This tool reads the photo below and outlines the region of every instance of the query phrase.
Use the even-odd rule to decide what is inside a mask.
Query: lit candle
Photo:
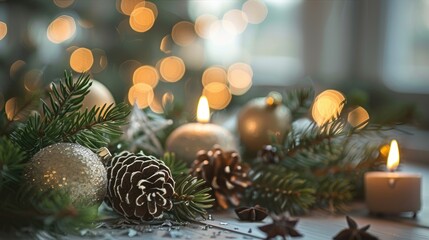
[[[225,150],[236,150],[236,144],[233,135],[227,130],[221,126],[209,123],[210,119],[210,110],[206,96],[202,96],[199,101],[197,111],[197,123],[189,123],[181,126],[171,133],[166,142],[166,147],[167,151],[174,152],[177,159],[187,162],[189,166],[195,159],[196,155],[199,150],[210,150],[214,145],[218,145]]]
[[[404,212],[413,212],[415,217],[421,206],[421,177],[419,174],[399,172],[395,172],[395,171],[399,164],[400,158],[398,145],[396,140],[392,140],[387,161],[387,168],[390,172],[369,172],[365,174],[365,191],[366,203],[371,213],[379,213],[396,214]]]

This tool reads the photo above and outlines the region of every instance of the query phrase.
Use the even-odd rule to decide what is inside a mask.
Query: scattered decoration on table
[[[276,92],[271,92],[267,97],[254,99],[247,103],[240,111],[237,121],[237,126],[241,142],[246,148],[245,150],[250,153],[255,153],[265,145],[276,143],[282,143],[286,133],[291,129],[292,116],[290,111],[282,102],[282,95]]]
[[[343,230],[338,233],[333,239],[336,240],[376,240],[379,238],[367,233],[367,231],[370,227],[370,225],[367,225],[359,229],[357,224],[351,217],[347,216],[346,217],[347,223],[349,228]]]
[[[191,173],[199,178],[204,179],[209,186],[212,187],[214,196],[218,205],[223,209],[227,209],[229,205],[228,202],[237,207],[240,204],[241,194],[245,188],[247,188],[250,184],[248,177],[249,168],[247,164],[241,162],[239,154],[234,151],[224,151],[216,145],[214,148],[208,151],[201,150],[197,155],[197,157],[192,166]]]
[[[121,138],[120,142],[116,144],[117,147],[120,151],[125,150],[132,152],[142,151],[159,156],[161,156],[164,151],[161,143],[157,135],[160,132],[172,124],[172,120],[165,119],[161,116],[154,114],[150,113],[146,113],[146,110],[139,109],[138,105],[134,105],[129,118],[129,123],[124,129],[124,133]]]
[[[270,145],[265,145],[258,153],[258,159],[262,162],[268,164],[275,164],[279,163],[281,158],[280,154],[281,154],[276,146]]]
[[[107,179],[106,175],[106,171],[98,156],[89,149],[78,144],[70,143],[57,143],[44,148],[34,155],[24,171],[24,176],[33,189],[45,192],[51,190],[64,190],[69,196],[73,202],[78,202],[85,205],[101,204],[106,194]]]
[[[304,236],[295,229],[296,224],[297,226],[298,220],[292,219],[289,217],[287,213],[285,213],[278,216],[276,215],[271,216],[273,221],[272,223],[258,227],[259,229],[265,233],[266,233],[266,239],[270,239],[279,236],[285,239],[290,236],[291,237],[301,237]]]
[[[155,218],[162,218],[164,210],[170,210],[173,206],[171,199],[174,193],[175,182],[172,177],[170,169],[165,165],[163,161],[159,160],[152,156],[147,156],[142,153],[133,154],[125,151],[114,157],[106,164],[108,181],[108,186],[107,203],[118,213],[130,220],[145,221],[149,221]]]
[[[252,207],[240,207],[235,209],[235,213],[236,213],[240,220],[245,221],[249,221],[253,222],[257,221],[261,221],[267,217],[268,215],[268,209],[262,207],[258,205],[256,205]]]

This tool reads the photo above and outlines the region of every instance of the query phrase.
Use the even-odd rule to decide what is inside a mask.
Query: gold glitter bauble
[[[70,143],[58,143],[42,149],[34,155],[25,171],[24,175],[27,181],[31,184],[34,189],[42,191],[46,191],[51,189],[56,190],[62,190],[66,191],[73,202],[84,205],[90,205],[101,204],[106,194],[107,188],[107,173],[99,157],[89,149],[78,144]]]

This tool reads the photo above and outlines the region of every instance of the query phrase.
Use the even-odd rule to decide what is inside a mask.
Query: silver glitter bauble
[[[42,191],[46,191],[51,189],[56,190],[63,190],[68,193],[73,203],[85,205],[90,205],[101,204],[106,194],[107,188],[107,175],[104,167],[98,156],[89,149],[78,144],[70,143],[59,143],[48,146],[42,149],[34,155],[25,171],[24,175],[27,181],[31,184],[33,188]]]

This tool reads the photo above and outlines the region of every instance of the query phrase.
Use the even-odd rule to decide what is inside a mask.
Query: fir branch
[[[308,110],[312,103],[314,99],[315,93],[313,88],[305,88],[303,89],[297,89],[293,91],[286,93],[283,101],[286,106],[287,107],[288,107],[292,114],[294,120],[305,115],[308,113]]]
[[[250,175],[252,181],[252,185],[246,192],[247,199],[251,201],[252,203],[261,205],[276,213],[281,213],[287,211],[293,214],[302,213],[309,209],[315,203],[315,190],[311,185],[309,181],[298,174],[297,173],[288,171],[282,167],[272,165],[253,169]]]
[[[42,105],[43,117],[38,114],[31,116],[28,120],[25,125],[15,130],[11,135],[11,139],[21,147],[26,153],[29,158],[42,148],[55,143],[62,142],[75,142],[87,147],[95,151],[99,148],[107,145],[113,138],[118,137],[121,133],[121,126],[126,124],[126,118],[130,111],[129,107],[125,104],[112,105],[100,107],[94,107],[88,111],[80,112],[81,105],[85,96],[89,91],[91,83],[88,75],[81,75],[75,82],[71,75],[66,72],[64,81],[60,82],[58,86],[52,84],[53,93],[49,94],[49,104],[44,102]]]
[[[34,192],[25,186],[15,193],[7,195],[7,197],[2,199],[0,206],[0,226],[5,230],[20,229],[26,227],[31,227],[37,229],[42,229],[59,233],[74,233],[78,228],[91,227],[97,217],[97,206],[82,206],[73,204],[67,194],[61,191],[41,192]]]
[[[161,160],[164,162],[167,167],[169,167],[170,170],[174,179],[179,178],[184,174],[188,172],[188,168],[184,162],[182,161],[177,161],[175,157],[175,154],[171,152],[166,152]]]
[[[206,209],[211,208],[214,200],[210,194],[211,188],[204,188],[205,182],[203,179],[198,179],[187,174],[188,173],[183,173],[176,177],[175,193],[173,197],[173,209],[169,212],[177,221],[188,221],[195,220],[196,217],[199,216],[205,219],[207,215]]]
[[[339,210],[344,210],[344,204],[352,199],[355,193],[354,185],[346,178],[342,178],[338,175],[329,175],[324,179],[320,180],[320,184],[318,185],[316,194],[317,198],[317,205],[322,208],[326,208],[333,213]]]
[[[9,185],[10,183],[16,184],[20,182],[21,180],[22,171],[24,167],[24,163],[23,163],[25,159],[24,154],[19,147],[12,143],[8,138],[4,137],[0,137],[0,193],[6,186],[10,189],[14,187]]]

